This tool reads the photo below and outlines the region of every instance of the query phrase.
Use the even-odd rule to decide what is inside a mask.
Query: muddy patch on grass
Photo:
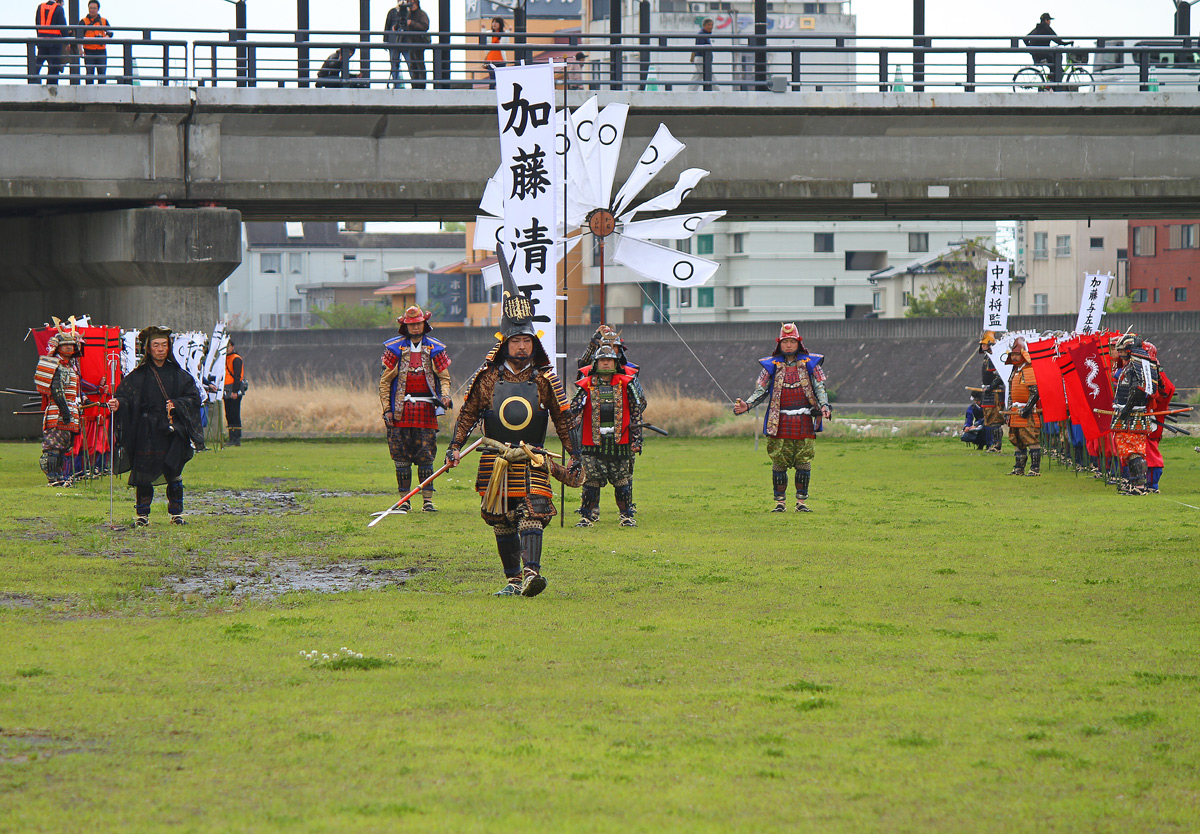
[[[214,490],[187,496],[185,500],[185,513],[243,516],[262,515],[281,515],[307,512],[306,508],[297,500],[295,492],[289,491],[254,490]]]
[[[42,734],[0,731],[0,764],[21,764],[40,759],[48,759],[57,756],[92,752],[98,745],[90,742],[78,742]]]
[[[0,609],[4,608],[13,609],[31,609],[39,606],[39,601],[34,597],[26,594],[6,593],[0,593]]]
[[[270,599],[292,591],[310,591],[320,593],[335,593],[379,589],[402,584],[416,573],[418,569],[372,569],[359,561],[315,567],[302,564],[294,558],[272,561],[269,565],[233,564],[196,576],[169,576],[164,578],[162,586],[152,590],[160,593],[195,594],[207,597],[225,595],[263,599]]]

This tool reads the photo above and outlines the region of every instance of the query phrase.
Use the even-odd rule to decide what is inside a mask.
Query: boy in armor
[[[478,422],[483,421],[484,437],[475,487],[482,499],[481,516],[492,529],[507,582],[496,596],[537,596],[547,585],[541,570],[543,530],[555,514],[550,476],[576,487],[583,481],[581,465],[570,436],[573,420],[563,388],[533,326],[532,302],[517,289],[504,258],[500,257],[504,291],[500,338],[470,382],[445,459],[453,467],[459,464],[459,451]],[[570,468],[564,468],[541,449],[550,419],[570,460]]]
[[[1014,369],[1009,379],[1009,399],[1011,404],[1008,412],[1009,438],[1014,446],[1014,468],[1007,474],[1024,475],[1027,460],[1030,468],[1028,476],[1040,476],[1041,449],[1040,442],[1040,431],[1042,419],[1035,375],[1025,340],[1019,337],[1014,340],[1008,355],[1007,363],[1013,365]]]
[[[395,465],[398,488],[401,497],[411,491],[412,463],[417,463],[419,483],[433,475],[433,464],[436,457],[437,408],[448,410],[452,407],[451,397],[450,360],[444,344],[429,336],[431,315],[413,304],[398,320],[400,334],[384,343],[379,393],[390,453]],[[437,512],[432,500],[433,487],[428,485],[422,492],[423,512]],[[408,514],[412,506],[406,501],[395,511]]]
[[[81,412],[79,358],[82,354],[83,342],[76,330],[73,320],[69,329],[65,328],[55,319],[57,331],[48,342],[46,355],[40,357],[35,373],[35,387],[42,396],[44,407],[42,453],[40,465],[48,480],[48,486],[70,486],[70,479],[65,471],[67,454],[74,448],[75,441],[81,429]]]
[[[760,401],[769,401],[762,432],[768,437],[767,452],[772,461],[772,477],[774,501],[772,512],[786,512],[787,470],[795,468],[796,512],[812,512],[807,503],[816,433],[821,431],[821,421],[832,416],[824,384],[826,377],[820,366],[825,356],[806,352],[795,323],[782,324],[774,353],[758,361],[762,368],[754,391],[747,400],[738,399],[733,407],[734,414],[743,414]]]
[[[571,405],[571,412],[580,416],[580,450],[583,456],[584,484],[582,490],[579,527],[592,527],[599,518],[600,489],[612,483],[622,527],[636,527],[635,510],[632,500],[632,483],[634,455],[640,452],[642,444],[640,417],[646,404],[636,377],[625,372],[625,365],[618,370],[620,358],[612,341],[603,341],[593,354],[593,364],[577,383],[578,389]]]

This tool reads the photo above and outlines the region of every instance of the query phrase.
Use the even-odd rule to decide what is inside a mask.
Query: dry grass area
[[[379,403],[374,380],[324,380],[303,377],[283,379],[257,379],[244,401],[243,424],[247,433],[383,435]],[[649,407],[645,415],[648,421],[678,437],[751,437],[761,429],[762,407],[757,412],[735,418],[729,405],[683,395],[677,385],[652,384],[646,390]],[[826,437],[846,437],[926,436],[946,433],[956,420],[899,420],[883,418],[861,418],[853,420],[831,420],[825,426]],[[442,431],[450,431],[454,413],[441,418]]]

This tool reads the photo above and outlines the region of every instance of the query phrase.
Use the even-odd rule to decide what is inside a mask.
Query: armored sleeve
[[[771,375],[764,369],[760,373],[756,383],[756,387],[754,391],[745,401],[748,406],[753,407],[757,405],[767,397],[770,390]]]
[[[569,455],[574,456],[577,452],[571,437],[571,430],[574,426],[575,418],[562,390],[561,384],[552,371],[547,370],[536,376],[541,406],[546,408],[550,415],[563,448]]]
[[[386,414],[391,409],[391,384],[398,374],[399,365],[397,357],[389,351],[385,351],[382,357],[382,371],[379,383],[379,394],[382,412]]]
[[[818,375],[814,372],[811,376],[814,392],[817,398],[819,406],[826,409],[830,407],[826,389],[824,383],[825,378],[824,374]]]
[[[485,366],[478,371],[469,385],[466,397],[460,408],[454,431],[453,439],[449,445],[452,450],[461,448],[475,426],[479,421],[483,411],[485,402],[490,402],[494,381],[489,386],[487,375],[494,372]]]

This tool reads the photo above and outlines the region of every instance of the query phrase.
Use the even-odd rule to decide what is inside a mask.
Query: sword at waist
[[[807,408],[793,409],[781,409],[780,414],[783,415],[792,416],[811,415],[815,413],[819,413],[819,411],[814,411],[814,409],[805,407]]]
[[[414,396],[406,394],[403,401],[410,403],[426,403],[440,405],[440,401],[430,395],[430,397]]]

